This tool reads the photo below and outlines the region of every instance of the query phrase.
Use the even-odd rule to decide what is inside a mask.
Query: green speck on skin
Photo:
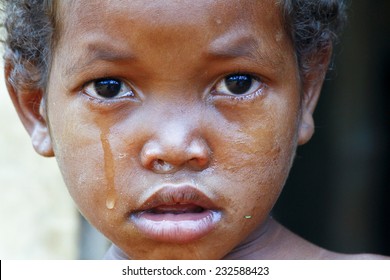
[[[251,219],[253,217],[251,215],[247,215],[243,217],[245,217],[245,219]]]

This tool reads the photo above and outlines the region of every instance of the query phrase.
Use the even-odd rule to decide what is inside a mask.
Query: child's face
[[[81,1],[63,1],[59,11],[61,32],[54,53],[48,86],[47,115],[54,151],[70,192],[83,214],[101,231],[132,258],[221,258],[242,241],[265,221],[280,192],[288,174],[297,143],[300,139],[301,115],[301,88],[295,53],[281,22],[279,9],[273,0],[251,1],[226,0],[172,1],[119,0],[107,1],[91,1],[86,5]]]

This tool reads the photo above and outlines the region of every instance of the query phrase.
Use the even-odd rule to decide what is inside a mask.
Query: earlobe
[[[23,85],[23,82],[14,82],[19,80],[20,77],[17,77],[18,73],[13,73],[13,65],[11,61],[6,59],[5,64],[5,74],[6,84],[9,94],[20,119],[31,138],[34,149],[41,155],[47,157],[54,156],[51,139],[44,108],[43,89],[32,88],[30,85]],[[24,81],[21,78],[20,81]]]
[[[309,71],[304,75],[303,90],[303,94],[301,108],[301,119],[299,127],[298,136],[298,145],[302,145],[306,143],[310,140],[314,133],[315,129],[313,114],[319,98],[328,67],[332,52],[332,48],[328,47],[308,64],[312,65],[311,66]]]
[[[314,133],[314,121],[312,115],[304,112],[300,123],[298,139],[298,145],[302,145],[306,143],[310,140]]]
[[[313,83],[308,86],[304,87],[304,94],[301,106],[301,118],[299,128],[298,145],[302,145],[306,143],[310,140],[314,133],[315,128],[313,116],[314,111],[319,98],[322,86],[322,80],[320,81],[309,81]]]
[[[54,152],[53,150],[50,135],[47,126],[36,126],[33,130],[30,136],[31,136],[32,144],[37,153],[41,155],[46,157],[50,157],[54,156]]]

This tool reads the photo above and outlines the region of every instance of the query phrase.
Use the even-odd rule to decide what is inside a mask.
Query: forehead
[[[84,1],[71,0],[69,1],[62,1],[58,3],[57,15],[65,33],[75,31],[87,31],[91,29],[107,29],[111,27],[118,26],[118,23],[123,23],[125,28],[129,25],[135,25],[140,22],[144,25],[146,20],[149,25],[154,25],[156,29],[160,26],[179,28],[203,27],[205,35],[207,36],[209,29],[222,28],[227,28],[233,25],[252,25],[257,23],[261,20],[261,26],[260,30],[271,32],[277,30],[279,33],[282,26],[280,1],[276,0],[170,0],[101,0],[89,1],[87,6]]]
[[[193,19],[199,16],[195,16],[203,13],[218,17],[228,11],[232,12],[237,11],[241,12],[243,11],[250,12],[254,9],[258,11],[267,9],[269,14],[271,6],[277,7],[281,7],[282,1],[278,0],[199,0],[195,1],[191,0],[97,0],[86,2],[76,0],[60,1],[55,6],[60,9],[66,9],[66,13],[58,13],[63,16],[72,15],[82,16],[88,9],[89,13],[100,12],[115,11],[119,13],[129,11],[134,11],[134,15],[141,14],[145,12],[155,14],[154,20],[159,20],[163,16],[168,15],[177,20],[184,19],[188,19],[188,16]],[[216,8],[219,12],[215,10]]]
[[[62,55],[71,53],[75,60],[87,64],[89,60],[100,58],[109,62],[112,57],[134,58],[138,56],[145,62],[145,56],[150,63],[160,61],[163,53],[164,61],[180,65],[173,57],[177,60],[181,57],[194,58],[185,62],[199,61],[199,56],[195,58],[196,54],[216,54],[220,57],[256,56],[258,61],[267,61],[268,67],[276,69],[286,63],[286,56],[294,56],[290,41],[283,26],[280,3],[278,0],[154,0],[101,0],[89,1],[87,6],[83,1],[61,1],[58,8],[59,20],[58,46],[62,47]],[[67,59],[64,63],[68,64],[66,72],[72,72],[74,67],[81,68],[80,63],[75,64],[71,59]],[[155,51],[160,48],[160,53]]]

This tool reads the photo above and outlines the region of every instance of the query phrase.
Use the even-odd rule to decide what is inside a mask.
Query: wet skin
[[[47,90],[46,107],[46,118],[55,155],[70,193],[87,219],[119,247],[128,257],[138,259],[221,259],[254,232],[263,232],[269,213],[277,199],[288,174],[297,144],[306,142],[312,135],[306,131],[312,114],[304,101],[301,106],[303,93],[294,50],[282,24],[279,8],[272,0],[256,1],[152,1],[136,0],[132,1],[94,1],[88,5],[77,2],[61,2],[59,40],[54,52]],[[251,86],[246,92],[237,94],[227,90],[227,76],[236,81],[230,75],[249,80]],[[161,224],[148,220],[147,214],[151,216],[159,211],[170,219],[179,219],[168,224],[167,234],[158,233]],[[120,87],[118,95],[107,98],[97,94],[108,82]],[[183,225],[187,220],[196,221],[188,226],[195,234],[188,233]],[[203,225],[197,212],[212,220]],[[137,225],[137,215],[144,215],[145,219]],[[179,212],[191,213],[180,218]],[[305,123],[305,111],[310,119]],[[180,234],[175,234],[176,226]]]

